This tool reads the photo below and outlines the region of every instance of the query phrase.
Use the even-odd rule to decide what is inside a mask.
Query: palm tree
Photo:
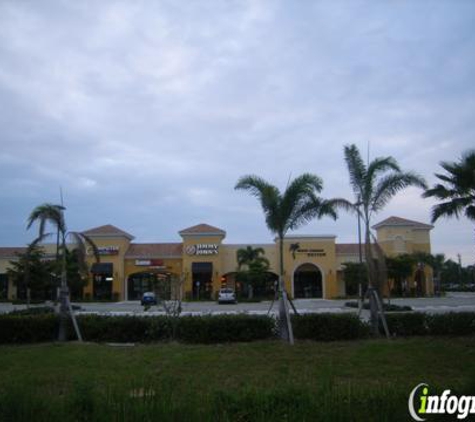
[[[61,275],[60,298],[60,321],[58,337],[58,341],[66,341],[67,337],[66,326],[69,303],[68,298],[69,292],[67,278],[67,240],[71,239],[74,244],[77,251],[79,266],[83,271],[87,268],[85,263],[86,259],[86,247],[89,245],[97,261],[99,260],[99,255],[97,247],[91,239],[82,233],[78,232],[68,231],[65,223],[64,214],[65,206],[46,203],[35,208],[31,213],[28,219],[27,230],[37,221],[39,224],[39,232],[38,239],[43,239],[48,235],[45,230],[47,224],[53,225],[57,231],[60,245],[57,251],[57,257],[61,250]],[[81,339],[79,331],[75,325],[79,339]]]
[[[423,178],[414,172],[405,172],[401,170],[396,160],[392,157],[379,157],[365,164],[355,144],[344,146],[344,155],[349,174],[351,186],[355,196],[354,202],[343,199],[335,199],[332,204],[356,213],[362,220],[364,224],[365,261],[368,271],[368,288],[374,289],[378,292],[386,277],[387,270],[384,261],[384,255],[378,245],[373,249],[372,243],[371,224],[372,217],[383,209],[397,193],[410,186],[426,188],[426,184]],[[371,299],[371,320],[374,333],[378,333],[377,309],[375,303]],[[376,252],[378,259],[375,263],[374,252]]]
[[[316,217],[320,218],[326,215],[336,218],[336,213],[330,201],[321,199],[317,195],[323,188],[323,181],[316,175],[305,173],[291,181],[283,193],[275,186],[255,175],[249,175],[241,177],[236,184],[235,189],[248,191],[259,200],[264,213],[267,226],[271,232],[277,236],[279,241],[279,255],[280,259],[279,278],[279,316],[281,329],[280,333],[282,338],[293,344],[293,336],[287,304],[287,294],[284,287],[283,276],[284,272],[283,253],[283,242],[285,234],[290,230],[296,229]]]
[[[253,262],[257,261],[261,263],[269,265],[268,259],[263,256],[265,253],[264,249],[260,247],[254,248],[251,246],[247,246],[246,248],[242,248],[238,249],[236,253],[237,257],[238,269],[240,269],[244,266],[248,266]]]
[[[237,271],[237,277],[238,281],[242,281],[247,284],[248,294],[248,299],[252,298],[254,289],[266,282],[267,277],[270,264],[268,259],[264,256],[265,252],[263,248],[259,247],[254,248],[250,245],[245,248],[241,248],[237,250],[236,254],[238,266]],[[243,266],[246,269],[243,271]]]
[[[426,188],[425,180],[415,172],[403,172],[393,157],[377,157],[366,165],[363,160],[355,144],[344,146],[344,154],[350,178],[350,183],[356,199],[352,202],[344,199],[334,200],[334,204],[359,214],[364,224],[365,247],[366,263],[368,267],[368,282],[371,287],[379,288],[378,278],[376,273],[371,242],[372,237],[371,230],[371,220],[373,216],[382,210],[397,193],[410,186]]]
[[[441,217],[450,217],[455,216],[457,219],[462,212],[469,219],[475,221],[475,149],[465,153],[459,162],[441,162],[440,165],[448,174],[435,174],[435,176],[443,182],[435,185],[423,193],[424,198],[433,197],[443,202],[436,205],[432,208],[432,223]]]

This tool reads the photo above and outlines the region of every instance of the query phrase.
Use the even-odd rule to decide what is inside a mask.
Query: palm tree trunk
[[[368,218],[365,218],[365,248],[366,260],[368,271],[368,293],[370,308],[370,314],[371,330],[374,335],[379,335],[379,327],[377,305],[375,298],[374,292],[378,295],[377,282],[377,277],[376,270],[374,262],[371,244],[371,236],[369,222]]]
[[[284,281],[284,275],[283,252],[283,235],[279,235],[280,263],[279,290],[279,331],[281,339],[288,342],[292,345],[294,344],[293,332],[291,323],[287,294],[285,290]]]
[[[59,327],[58,337],[58,341],[63,342],[67,341],[67,332],[68,306],[67,302],[68,288],[67,284],[66,261],[66,245],[65,236],[63,233],[62,246],[62,269],[61,273],[60,300]]]

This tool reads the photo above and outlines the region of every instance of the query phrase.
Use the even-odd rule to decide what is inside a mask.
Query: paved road
[[[392,303],[400,305],[409,305],[416,311],[435,313],[470,311],[475,311],[475,293],[448,293],[446,297],[436,298],[415,298],[393,299]],[[191,314],[226,313],[239,313],[243,312],[261,314],[266,314],[272,302],[265,301],[258,303],[239,303],[235,305],[219,305],[215,302],[183,302],[183,312]],[[83,312],[122,314],[139,314],[145,311],[138,301],[128,301],[113,303],[80,303]],[[309,312],[355,312],[355,310],[344,306],[345,300],[304,299],[294,300],[296,308],[302,313]],[[14,305],[6,303],[0,303],[0,313],[25,308],[25,305]],[[152,307],[146,314],[159,314],[164,312],[162,307]],[[277,311],[277,306],[274,304],[273,311]]]

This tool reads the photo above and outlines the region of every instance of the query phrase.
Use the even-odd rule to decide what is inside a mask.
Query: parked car
[[[236,295],[233,289],[231,288],[223,288],[219,290],[218,297],[218,302],[219,304],[228,303],[236,303]]]
[[[144,292],[141,301],[141,305],[144,306],[148,306],[157,305],[157,300],[156,296],[154,292]]]

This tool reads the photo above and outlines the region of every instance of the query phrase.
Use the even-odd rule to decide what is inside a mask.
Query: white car
[[[228,303],[236,303],[236,296],[234,290],[230,288],[223,288],[219,290],[218,297],[218,302],[219,304]]]

